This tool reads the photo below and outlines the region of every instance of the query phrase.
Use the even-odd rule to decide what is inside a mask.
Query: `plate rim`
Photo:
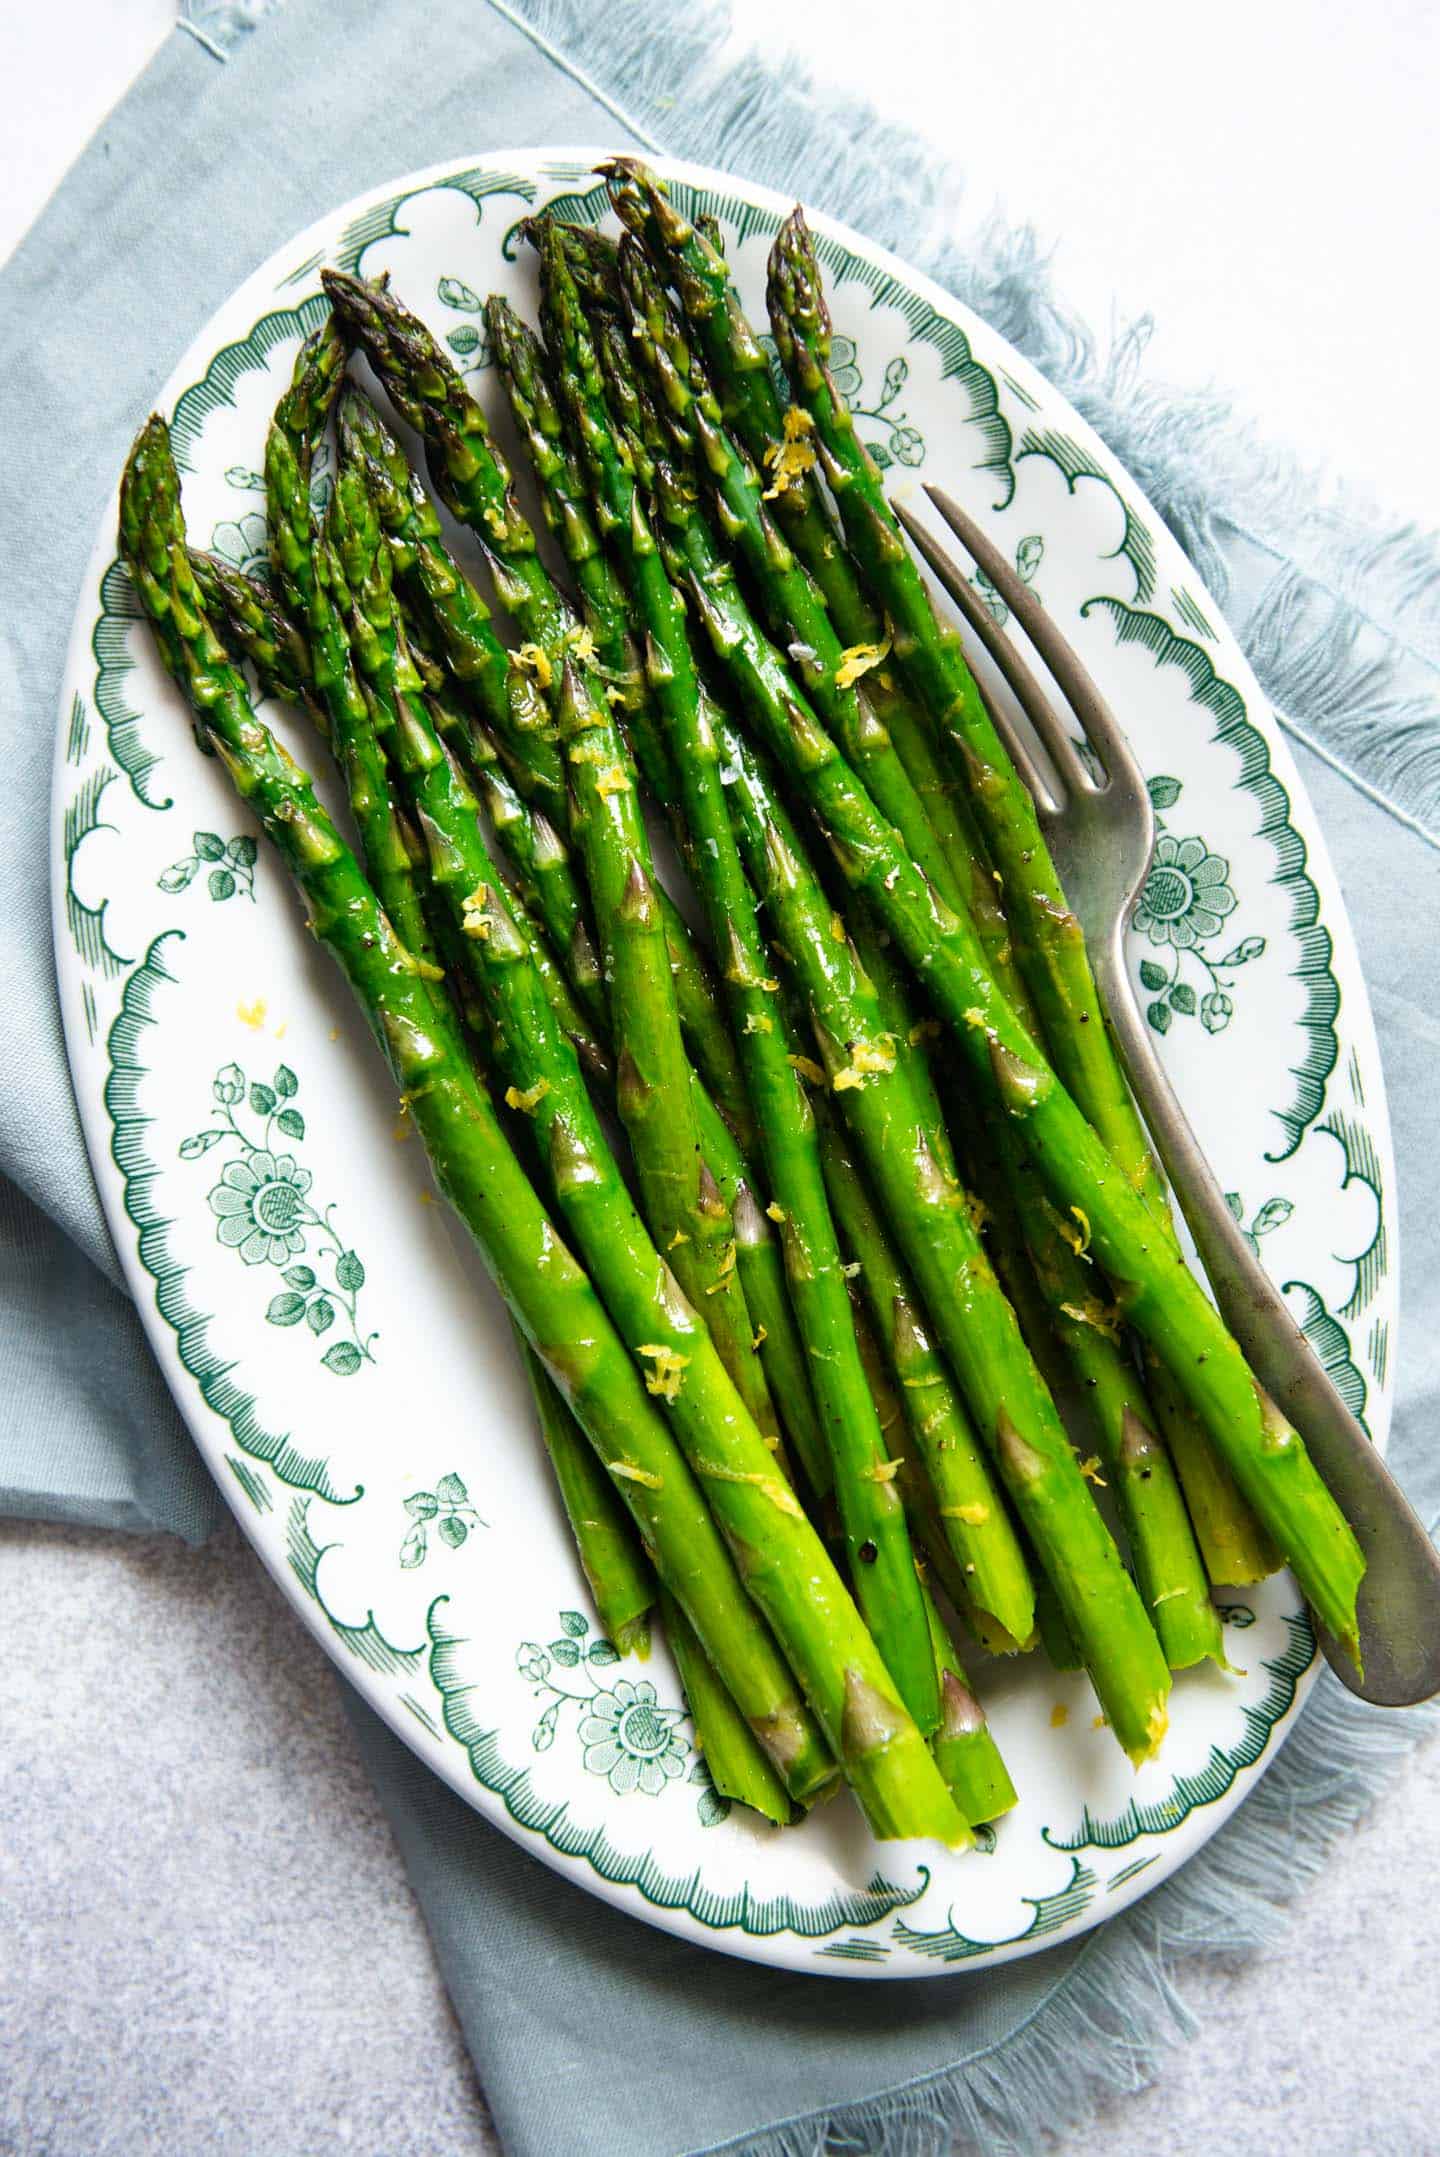
[[[736,1959],[809,1975],[891,1981],[978,1973],[1081,1936],[1165,1882],[1218,1831],[1258,1784],[1292,1731],[1319,1668],[1315,1653],[1295,1681],[1294,1699],[1269,1730],[1261,1755],[1220,1799],[1189,1811],[1161,1856],[1174,1858],[1154,1880],[1149,1868],[1054,1932],[1002,1942],[963,1963],[920,1966],[823,1961],[793,1929],[769,1935],[702,1927],[687,1909],[666,1909],[525,1829],[498,1795],[464,1772],[469,1755],[402,1720],[399,1701],[342,1664],[323,1608],[295,1591],[279,1550],[241,1509],[223,1473],[225,1450],[209,1419],[228,1435],[230,1426],[204,1398],[179,1353],[177,1331],[156,1305],[154,1276],[142,1257],[115,1149],[117,1133],[104,1086],[83,1083],[95,1046],[81,1037],[66,911],[68,888],[62,832],[67,694],[83,675],[97,618],[88,605],[114,555],[112,486],[80,584],[58,690],[50,811],[51,926],[67,1063],[98,1196],[151,1350],[186,1426],[239,1526],[291,1609],[372,1710],[466,1805],[564,1880],[639,1921]],[[1244,667],[1247,714],[1279,767],[1275,775],[1306,821],[1302,843],[1326,895],[1333,970],[1346,980],[1347,1029],[1380,1078],[1380,1094],[1366,1105],[1385,1177],[1391,1291],[1398,1319],[1399,1245],[1391,1121],[1369,992],[1344,897],[1323,833],[1275,709],[1260,690],[1237,639],[1225,624],[1224,641]],[[213,326],[248,289],[278,299],[286,264],[305,243],[388,202],[423,192],[461,171],[517,169],[530,174],[563,162],[588,175],[608,148],[569,144],[511,146],[434,161],[335,203],[269,253],[212,310],[156,392],[153,408],[170,412],[217,355]],[[1008,364],[1050,401],[1057,400],[1113,485],[1121,482],[1155,522],[1161,552],[1172,550],[1198,576],[1146,495],[1073,405],[1002,335],[930,277],[842,220],[806,208],[813,229],[888,274],[968,335],[971,322],[1004,345]],[[792,198],[719,167],[657,153],[646,160],[663,173],[728,193],[782,217]],[[1374,1440],[1383,1454],[1394,1401],[1394,1348],[1386,1380],[1375,1392]]]

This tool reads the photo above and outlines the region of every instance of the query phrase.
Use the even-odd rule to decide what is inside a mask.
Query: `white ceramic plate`
[[[1241,1675],[1191,1671],[1178,1679],[1163,1757],[1135,1775],[1097,1719],[1087,1680],[1053,1675],[1039,1657],[983,1673],[987,1707],[1023,1799],[974,1855],[874,1843],[846,1802],[783,1834],[725,1807],[705,1780],[667,1655],[619,1666],[594,1629],[498,1301],[441,1205],[340,979],[313,948],[284,875],[257,843],[219,767],[199,756],[115,557],[113,512],[107,513],[77,613],[60,707],[52,855],[58,969],[75,1084],[106,1210],[151,1342],[205,1456],[253,1542],[319,1640],[418,1756],[535,1856],[634,1915],[737,1955],[809,1972],[900,1977],[997,1962],[1091,1927],[1166,1877],[1218,1827],[1273,1757],[1312,1675],[1313,1639],[1288,1575],[1231,1600],[1227,1641]],[[1212,603],[1154,513],[1077,415],[999,337],[934,286],[845,229],[817,218],[843,385],[892,480],[941,479],[985,522],[1060,619],[1130,728],[1151,778],[1163,833],[1131,945],[1165,1058],[1235,1205],[1329,1370],[1384,1443],[1395,1298],[1391,1148],[1371,1019],[1338,889],[1272,713]],[[479,302],[497,286],[533,314],[533,266],[516,221],[556,197],[580,220],[603,213],[588,152],[525,150],[425,172],[333,210],[254,274],[201,332],[157,402],[172,421],[192,537],[247,565],[263,557],[261,443],[299,339],[320,317],[319,266],[389,272],[494,406]],[[676,198],[719,217],[745,298],[763,321],[764,258],[786,203],[729,176],[673,165]],[[306,760],[315,755],[289,714],[269,713]]]

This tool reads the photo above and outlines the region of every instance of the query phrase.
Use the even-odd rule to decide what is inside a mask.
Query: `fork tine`
[[[1033,705],[1044,703],[1039,686],[1011,642],[1004,636],[975,590],[939,544],[902,503],[892,503],[896,515],[929,568],[953,600],[997,664],[1021,706],[1034,723]],[[1061,812],[1051,783],[1035,762],[1029,745],[1005,710],[987,700],[994,723],[1023,783],[1035,800],[1043,823]],[[1036,731],[1044,740],[1047,729],[1037,724]]]
[[[1008,605],[1059,688],[1117,793],[1147,798],[1144,776],[1126,735],[1089,672],[1051,614],[1017,574],[989,536],[948,493],[933,485],[925,486],[927,496]],[[1026,711],[1059,768],[1084,770],[1069,740],[1063,744],[1068,765],[1056,751],[1050,732],[1027,703]],[[1086,772],[1082,783],[1094,786]],[[1009,638],[1000,639],[1013,652]],[[1012,681],[1017,697],[1022,693]]]

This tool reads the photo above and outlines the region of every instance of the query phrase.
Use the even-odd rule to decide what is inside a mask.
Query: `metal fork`
[[[1364,1676],[1321,1628],[1321,1648],[1344,1684],[1369,1701],[1392,1706],[1413,1704],[1440,1692],[1440,1555],[1356,1419],[1329,1380],[1231,1213],[1156,1053],[1124,960],[1125,926],[1150,866],[1155,817],[1143,774],[1116,718],[1065,636],[982,528],[944,491],[927,485],[926,495],[1024,631],[1060,693],[1101,773],[1098,778],[1016,645],[999,627],[967,577],[911,512],[897,504],[896,512],[921,555],[998,666],[1051,762],[1059,793],[1003,709],[991,712],[1022,778],[1030,789],[1065,892],[1084,932],[1101,998],[1135,1095],[1211,1283],[1218,1306],[1255,1375],[1297,1429],[1360,1542],[1367,1564],[1358,1606]]]

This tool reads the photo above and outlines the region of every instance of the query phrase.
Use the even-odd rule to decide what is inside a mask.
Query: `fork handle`
[[[1357,1609],[1363,1676],[1337,1642],[1319,1628],[1320,1644],[1332,1668],[1351,1691],[1378,1705],[1412,1705],[1440,1693],[1440,1554],[1360,1424],[1325,1373],[1278,1290],[1243,1237],[1152,1043],[1124,964],[1123,925],[1092,954],[1099,988],[1131,1085],[1211,1284],[1217,1304],[1255,1376],[1294,1425],[1354,1531],[1367,1561]]]

